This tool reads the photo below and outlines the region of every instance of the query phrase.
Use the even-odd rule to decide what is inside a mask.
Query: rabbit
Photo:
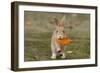
[[[61,20],[59,20],[56,18],[54,18],[55,28],[56,28],[53,33],[51,39],[51,52],[52,54],[51,59],[56,59],[59,54],[61,57],[62,58],[66,58],[64,51],[64,48],[67,46],[62,46],[58,44],[57,40],[60,39],[66,38],[67,37],[65,32],[64,29],[64,22],[65,16],[63,16]]]

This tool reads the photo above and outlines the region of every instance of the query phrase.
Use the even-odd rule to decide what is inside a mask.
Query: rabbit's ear
[[[59,24],[59,20],[56,18],[52,18],[54,19],[49,22],[49,23],[57,25]]]
[[[64,24],[65,16],[63,16],[60,21],[60,25],[63,26],[64,26]]]
[[[59,24],[59,20],[56,18],[54,18],[54,21],[57,26]]]

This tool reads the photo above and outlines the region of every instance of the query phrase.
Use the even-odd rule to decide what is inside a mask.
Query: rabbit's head
[[[56,26],[55,33],[57,39],[61,39],[65,38],[65,36],[64,25],[64,21],[65,17],[64,15],[61,20],[59,20],[56,18],[54,19],[55,21]]]

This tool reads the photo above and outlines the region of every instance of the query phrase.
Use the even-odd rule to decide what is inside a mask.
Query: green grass
[[[25,36],[25,56],[24,57],[25,61],[37,61],[42,60],[40,61],[45,60],[52,60],[50,59],[51,53],[51,49],[50,45],[51,37],[52,33],[46,32],[48,33],[26,33]],[[84,38],[78,38],[74,37],[76,38],[73,37],[73,39],[72,37],[73,43],[66,48],[65,51],[67,57],[65,58],[68,59],[85,59],[90,57],[90,50],[89,43],[90,45],[89,40],[90,39]],[[67,53],[67,51],[72,51],[72,53]],[[58,59],[60,59],[59,57]]]

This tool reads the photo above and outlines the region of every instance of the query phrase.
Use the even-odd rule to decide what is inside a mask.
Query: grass
[[[51,53],[51,46],[50,48],[51,34],[53,33],[48,32],[46,33],[26,33],[25,36],[26,34],[25,39],[26,37],[25,42],[25,59],[24,57],[25,61],[33,61],[48,60],[52,60],[50,59]],[[73,43],[66,48],[65,51],[67,57],[65,58],[68,59],[85,59],[90,57],[90,50],[89,43],[90,45],[89,40],[88,38],[78,38],[74,37],[72,38],[73,42]],[[72,53],[67,53],[67,51],[72,51]],[[32,34],[34,35],[31,35]]]

